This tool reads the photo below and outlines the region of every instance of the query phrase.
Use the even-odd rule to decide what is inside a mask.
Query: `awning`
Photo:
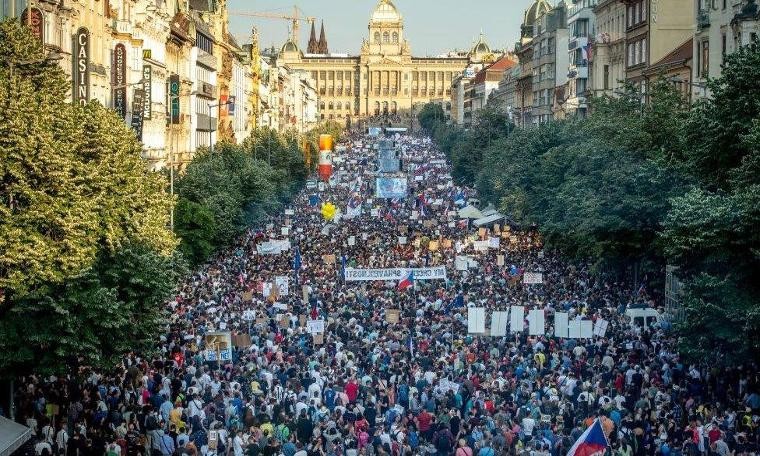
[[[474,226],[478,227],[490,225],[505,219],[505,216],[499,213],[492,213],[492,214],[478,219],[473,222]]]
[[[458,211],[459,218],[475,219],[479,219],[483,216],[481,212],[475,207],[471,205],[468,205]]]
[[[15,422],[4,417],[0,417],[0,456],[6,456],[11,454],[18,449],[32,437],[32,429]]]

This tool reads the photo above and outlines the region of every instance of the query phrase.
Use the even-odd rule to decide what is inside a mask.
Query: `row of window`
[[[627,15],[626,24],[628,28],[636,26],[646,22],[647,20],[647,4],[648,0],[640,0],[636,2],[627,6]]]
[[[647,62],[647,39],[648,38],[644,37],[640,39],[632,42],[627,43],[627,66],[630,67],[645,63]]]
[[[393,32],[392,34],[386,31],[381,34],[380,32],[374,32],[374,43],[379,45],[382,41],[383,44],[388,44],[392,42],[394,44],[399,44],[399,32]]]
[[[213,40],[200,32],[196,32],[196,47],[208,53],[209,54],[213,54]]]
[[[329,110],[342,110],[345,106],[345,110],[350,111],[351,109],[351,102],[345,102],[345,104],[338,102],[336,103],[330,102],[326,104],[323,100],[321,103],[320,101],[320,110],[325,110],[326,105],[327,106]]]

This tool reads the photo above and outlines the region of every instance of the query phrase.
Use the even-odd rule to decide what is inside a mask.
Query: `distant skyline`
[[[523,13],[534,0],[392,0],[404,18],[405,35],[410,44],[412,53],[419,56],[436,55],[455,49],[469,49],[482,31],[489,46],[498,49],[512,49],[519,36]],[[318,35],[320,24],[324,21],[330,53],[358,54],[363,38],[367,37],[367,25],[378,0],[228,0],[228,8],[232,11],[265,12],[290,14],[295,4],[308,16],[317,17],[316,27]],[[241,16],[230,13],[230,31],[241,44],[249,42],[251,26],[256,25],[260,35],[260,44],[262,48],[282,46],[287,38],[290,25],[289,21]],[[304,49],[310,33],[309,25],[303,22],[300,29],[299,46]]]

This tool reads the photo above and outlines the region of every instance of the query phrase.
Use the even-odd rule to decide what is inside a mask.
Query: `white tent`
[[[505,216],[497,212],[495,212],[480,218],[474,220],[473,225],[477,227],[488,226],[496,223],[500,221],[505,219]]]
[[[32,429],[0,416],[0,455],[9,455],[26,443],[32,436]]]
[[[471,205],[468,205],[458,211],[458,217],[462,219],[466,218],[469,219],[479,219],[483,217],[482,213],[478,209]]]

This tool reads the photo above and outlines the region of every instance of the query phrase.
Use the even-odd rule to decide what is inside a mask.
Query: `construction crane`
[[[230,10],[228,14],[250,17],[254,17],[270,19],[280,19],[289,20],[292,22],[291,33],[291,40],[295,43],[299,43],[299,30],[301,22],[305,22],[311,25],[316,21],[316,17],[306,16],[304,13],[298,6],[293,6],[293,14],[283,14],[272,12],[255,12],[236,10]]]

